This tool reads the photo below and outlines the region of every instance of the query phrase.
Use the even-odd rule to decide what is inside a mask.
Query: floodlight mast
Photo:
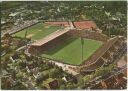
[[[26,40],[27,33],[27,29],[25,32],[25,38]],[[25,44],[26,46],[27,49],[27,43]]]
[[[25,32],[25,39],[27,35],[27,29]]]
[[[83,49],[84,41],[82,37],[81,38],[81,45],[82,49],[81,47],[82,51],[82,54],[81,52],[82,58],[81,58],[83,62]]]

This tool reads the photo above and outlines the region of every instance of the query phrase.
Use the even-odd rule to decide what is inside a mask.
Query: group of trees
[[[10,50],[10,52],[6,52],[1,58],[2,70],[2,79],[1,77],[2,83],[2,87],[0,88],[4,89],[32,89],[32,87],[30,88],[29,86],[29,82],[39,89],[48,89],[43,87],[45,87],[45,85],[41,85],[50,78],[55,79],[58,81],[59,85],[56,89],[81,89],[80,86],[80,85],[84,83],[78,83],[78,79],[74,76],[63,71],[61,67],[56,66],[54,63],[50,63],[47,61],[46,61],[40,57],[36,56],[29,56],[24,53],[24,50],[16,51],[16,47],[15,45],[13,49],[12,47],[13,45],[8,46],[8,47]],[[9,35],[9,36],[4,36],[5,38],[1,40],[9,40],[9,38],[7,37],[11,37],[12,41],[10,43],[14,41],[15,41],[15,37],[13,37]],[[6,51],[8,49],[3,49],[3,51]],[[66,78],[65,80],[63,79],[64,77]],[[4,43],[1,44],[4,45]],[[39,74],[36,74],[37,73]],[[65,81],[66,80],[68,81]]]
[[[21,18],[16,16],[23,16],[21,17],[25,20],[30,20],[39,18],[43,20],[49,21],[75,21],[90,20],[94,20],[100,29],[102,29],[104,33],[110,36],[115,34],[118,35],[125,35],[126,37],[127,13],[127,5],[126,1],[110,1],[112,2],[106,1],[102,1],[97,2],[91,1],[83,1],[75,2],[69,1],[53,2],[47,1],[31,2],[27,1],[29,2],[2,2],[2,17],[5,18],[9,17],[9,13],[16,12],[21,12],[14,17]],[[10,12],[7,12],[8,11]]]
[[[45,89],[43,88],[42,88],[42,83],[48,79],[50,78],[55,79],[59,82],[59,87],[56,88],[61,89],[61,86],[65,84],[65,88],[68,88],[68,86],[66,82],[61,78],[66,77],[68,77],[70,81],[67,83],[73,83],[72,75],[69,74],[63,71],[62,68],[61,68],[57,66],[53,63],[48,63],[50,62],[46,61],[40,57],[36,56],[29,56],[26,54],[25,54],[24,50],[22,50],[16,51],[17,48],[18,47],[10,44],[15,41],[17,38],[11,36],[7,34],[1,39],[3,40],[1,41],[6,41],[11,39],[11,42],[8,42],[8,46],[9,45],[7,49],[2,47],[2,49],[5,52],[3,56],[1,56],[1,62],[2,66],[1,67],[2,71],[2,75],[1,80],[2,80],[2,84],[1,88],[4,89],[32,89],[33,87],[30,87],[28,86],[34,84],[34,87],[40,87],[37,89]],[[2,44],[2,46],[6,43],[4,42]],[[24,40],[19,40],[20,42]],[[9,49],[11,51],[6,51]],[[44,88],[45,86],[45,85],[43,86]]]

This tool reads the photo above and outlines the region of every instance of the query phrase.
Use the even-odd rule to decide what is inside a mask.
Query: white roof
[[[66,29],[62,30],[58,30],[54,32],[42,39],[37,41],[38,42],[35,42],[31,45],[36,46],[40,46],[58,37],[65,33],[66,33],[71,29]]]

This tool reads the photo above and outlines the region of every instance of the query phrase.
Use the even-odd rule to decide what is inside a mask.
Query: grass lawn
[[[44,54],[42,54],[42,56],[50,58],[52,58],[56,59],[61,60],[66,63],[77,65],[79,65],[83,62],[82,57],[82,52],[81,47],[82,49],[81,43],[81,39],[79,38],[75,38],[77,39],[73,39],[64,41],[64,44],[60,46],[58,46],[52,50],[48,51]],[[83,54],[84,61],[85,60],[95,52],[97,48],[98,49],[102,44],[102,42],[94,40],[86,39],[84,39],[84,43],[83,48],[84,51],[83,52],[84,56]]]
[[[37,23],[39,24],[34,25],[23,30],[12,35],[20,37],[25,37],[25,33],[27,30],[27,36],[26,37],[30,38],[30,36],[32,40],[37,40],[42,38],[55,31],[61,28],[58,26],[52,26],[41,23]]]

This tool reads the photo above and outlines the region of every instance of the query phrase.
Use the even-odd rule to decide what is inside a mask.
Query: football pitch
[[[75,38],[77,39],[73,39],[64,41],[64,44],[60,46],[60,45],[55,48],[52,50],[48,51],[44,54],[42,54],[43,57],[47,57],[48,58],[60,60],[62,62],[75,65],[79,65],[94,53],[102,44],[102,42],[94,40],[86,39],[84,39],[83,50],[83,59],[85,60],[82,60],[82,48],[81,39],[79,38]]]
[[[12,35],[19,37],[23,37],[21,38],[25,37],[26,30],[27,32],[26,38],[27,36],[27,38],[31,38],[32,40],[36,40],[41,39],[50,34],[54,32],[59,29],[60,29],[62,28],[58,26],[54,26],[43,24],[44,23],[39,23],[35,25],[34,25],[23,30]]]
[[[83,50],[83,61],[82,58],[82,48],[81,39],[79,38],[72,38],[68,40],[63,39],[63,44],[58,46],[55,46],[57,47],[51,50],[47,50],[49,51],[45,52],[45,54],[41,54],[42,57],[45,57],[58,60],[62,62],[75,65],[79,65],[93,54],[102,44],[102,42],[94,40],[88,39],[84,39]],[[57,26],[53,26],[41,23],[37,23],[39,24],[34,25],[23,30],[12,35],[19,37],[25,37],[26,30],[27,32],[26,38],[27,36],[27,38],[31,38],[33,40],[38,40],[43,38],[59,29],[62,29],[62,27]]]

